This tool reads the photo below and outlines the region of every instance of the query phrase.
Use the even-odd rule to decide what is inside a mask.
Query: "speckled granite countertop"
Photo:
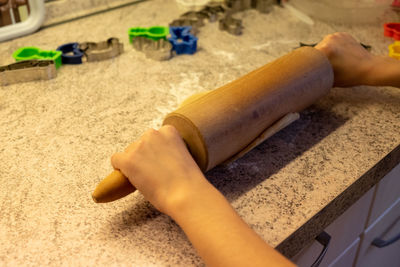
[[[207,24],[199,34],[199,51],[193,56],[180,56],[165,62],[155,62],[129,46],[126,32],[129,27],[166,24],[181,14],[173,0],[141,3],[43,30],[29,36],[0,44],[0,65],[12,63],[11,53],[21,46],[37,46],[43,49],[54,49],[61,44],[74,41],[100,41],[112,36],[118,37],[125,42],[125,53],[116,59],[101,62],[64,66],[58,71],[58,77],[52,80],[12,85],[0,88],[0,206],[0,266],[40,265],[44,266],[77,265],[194,266],[203,264],[179,227],[168,217],[156,211],[137,193],[116,202],[102,205],[93,203],[90,194],[100,179],[111,171],[110,156],[140,136],[145,129],[159,126],[166,113],[175,109],[184,98],[196,92],[214,89],[292,50],[300,42],[317,42],[323,35],[340,30],[347,30],[363,42],[372,45],[375,53],[383,54],[391,41],[383,37],[380,26],[347,27],[343,25],[329,25],[319,22],[311,26],[300,21],[284,9],[276,7],[272,13],[263,16],[252,9],[241,14],[245,27],[244,34],[239,37],[220,32],[216,24]],[[268,242],[288,256],[292,256],[361,196],[400,161],[400,90],[394,88],[357,87],[348,89],[334,88],[331,93],[301,114],[301,119],[271,138],[243,158],[225,167],[219,167],[206,174],[212,183],[226,196],[244,220]]]

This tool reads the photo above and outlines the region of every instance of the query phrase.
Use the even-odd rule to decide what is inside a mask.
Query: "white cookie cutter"
[[[0,41],[3,41],[11,39],[31,33],[37,30],[42,24],[44,20],[45,16],[45,9],[43,0],[28,0],[30,8],[30,13],[28,17],[25,21],[0,27]]]

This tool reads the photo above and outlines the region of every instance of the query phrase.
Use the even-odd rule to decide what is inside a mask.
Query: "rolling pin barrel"
[[[176,128],[186,143],[190,152],[202,171],[207,171],[238,153],[255,139],[272,124],[289,113],[301,111],[329,92],[333,84],[333,71],[329,61],[323,53],[314,48],[308,47],[302,47],[268,64],[181,107],[166,116],[163,125],[171,125]],[[101,182],[92,195],[95,202],[107,202],[115,200],[124,196],[135,190],[134,188],[120,172],[114,173]]]
[[[309,47],[305,47],[296,50],[218,89],[213,91],[167,115],[163,124],[173,125],[178,131],[187,144],[192,155],[202,170],[207,171],[239,152],[276,121],[287,114],[300,111],[313,103],[322,96],[328,93],[333,84],[333,71],[328,59],[318,50]]]

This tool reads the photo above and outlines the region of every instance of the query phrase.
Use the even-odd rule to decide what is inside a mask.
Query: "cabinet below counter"
[[[333,267],[353,266],[362,267],[369,266],[373,267],[378,266],[400,266],[400,163],[376,185],[364,195],[344,213],[326,228],[319,237],[325,234],[331,238],[325,244],[318,239],[306,247],[291,259],[300,267],[306,267],[310,266],[320,258],[320,267],[326,266]],[[383,242],[380,248],[376,244],[379,240]]]

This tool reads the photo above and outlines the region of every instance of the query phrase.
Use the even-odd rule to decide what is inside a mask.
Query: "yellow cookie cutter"
[[[389,50],[389,56],[393,58],[400,59],[400,41],[396,41],[388,46]]]

